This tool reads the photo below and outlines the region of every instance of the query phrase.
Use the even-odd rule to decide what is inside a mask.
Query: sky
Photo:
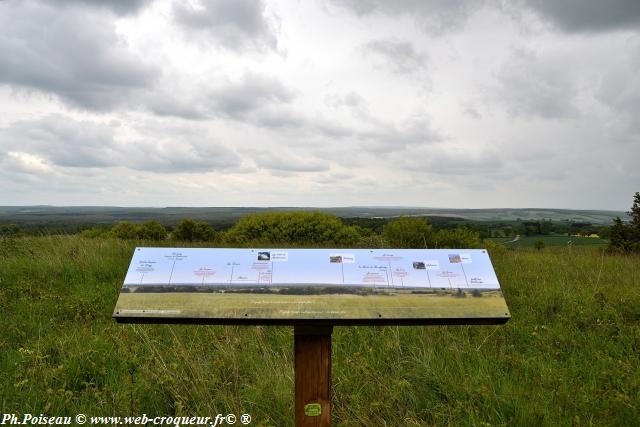
[[[627,210],[640,184],[640,4],[638,0],[395,0],[180,0],[0,0],[0,205],[227,206],[409,206],[462,208],[531,207]]]

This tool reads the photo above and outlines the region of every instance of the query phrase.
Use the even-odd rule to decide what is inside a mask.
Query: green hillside
[[[577,247],[510,251],[498,248],[491,256],[513,318],[504,326],[412,327],[336,327],[333,334],[333,425],[346,426],[613,425],[634,426],[640,418],[640,257],[605,255],[599,247]],[[134,245],[158,245],[154,242],[68,237],[0,239],[0,308],[4,325],[0,331],[0,400],[3,412],[66,415],[172,415],[251,414],[255,425],[291,426],[293,407],[293,333],[290,327],[266,327],[131,325],[116,324],[111,316]]]

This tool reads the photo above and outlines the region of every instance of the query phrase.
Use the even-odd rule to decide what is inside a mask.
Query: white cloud
[[[6,161],[11,164],[15,170],[29,174],[34,173],[38,174],[50,172],[52,169],[48,162],[39,156],[23,152],[15,151],[8,151]]]
[[[534,0],[521,2],[336,0],[308,2],[229,0],[200,1],[152,0],[94,2],[87,0],[0,1],[0,51],[0,189],[0,198],[7,203],[193,205],[418,205],[462,207],[533,206],[625,209],[640,180],[636,159],[640,156],[640,90],[636,76],[640,63],[637,3],[623,0],[612,3],[589,1],[575,14],[557,2]]]

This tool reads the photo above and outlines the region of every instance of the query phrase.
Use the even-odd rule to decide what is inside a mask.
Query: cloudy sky
[[[0,205],[38,204],[148,206],[320,206],[385,205],[472,208],[495,207],[535,207],[628,209],[640,182],[640,2],[636,0],[456,0],[200,0],[0,0]]]

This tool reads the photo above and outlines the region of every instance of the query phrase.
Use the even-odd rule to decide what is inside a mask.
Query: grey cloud
[[[640,44],[626,50],[626,60],[613,63],[603,76],[600,85],[595,92],[596,99],[610,108],[614,119],[609,124],[609,134],[615,140],[625,142],[640,141],[640,85],[637,76],[640,65]]]
[[[351,147],[368,152],[385,153],[397,150],[402,151],[410,147],[420,146],[446,140],[446,136],[434,129],[427,116],[417,115],[397,123],[382,120],[371,113],[364,98],[356,92],[349,92],[344,95],[332,94],[325,97],[325,104],[333,108],[348,107],[354,114],[361,128],[349,128],[334,122],[324,122],[316,121],[313,128],[320,134],[326,137],[341,138],[353,143]],[[349,147],[342,145],[342,149]]]
[[[94,110],[107,110],[125,102],[139,89],[148,87],[160,72],[131,54],[116,34],[114,24],[108,18],[89,11],[71,8],[62,10],[28,1],[17,3],[0,3],[0,26],[3,30],[3,35],[0,39],[0,82],[15,87],[31,89],[56,95],[69,104]]]
[[[394,40],[375,40],[368,43],[363,47],[366,54],[378,56],[384,61],[384,65],[393,71],[400,74],[410,74],[415,72],[422,71],[426,68],[427,62],[427,55],[416,52],[412,44],[406,41]]]
[[[316,121],[312,122],[311,129],[313,132],[325,137],[334,138],[343,138],[353,136],[355,132],[342,124],[331,121],[318,119]]]
[[[191,120],[204,120],[211,117],[212,114],[206,104],[207,100],[203,98],[203,95],[184,96],[184,94],[172,94],[167,91],[157,90],[144,95],[146,109],[147,108],[155,115],[165,117],[176,117]]]
[[[258,167],[283,172],[320,172],[327,171],[329,167],[328,163],[314,158],[302,157],[290,152],[284,153],[280,152],[276,153],[269,151],[253,151],[245,153],[252,158]]]
[[[629,111],[640,115],[640,87],[637,79],[635,75],[640,68],[636,68],[632,70],[611,70],[605,75],[597,92],[598,98],[610,105],[622,111]],[[636,65],[640,66],[640,62]]]
[[[453,147],[449,147],[448,144],[439,144],[428,149],[416,150],[413,156],[409,158],[403,158],[402,162],[404,168],[418,172],[442,175],[456,175],[460,176],[480,174],[483,175],[500,173],[504,165],[503,161],[497,153],[490,150],[485,150],[480,153],[472,153],[464,149]]]
[[[155,91],[149,94],[146,98],[147,107],[155,114],[165,116],[173,116],[188,119],[203,119],[215,117],[244,121],[248,121],[259,112],[275,105],[290,103],[294,98],[294,93],[283,85],[278,79],[254,73],[246,73],[237,81],[228,81],[223,84],[217,83],[215,88],[190,93],[186,90],[179,90],[172,93]]]
[[[312,179],[315,184],[322,185],[330,186],[336,189],[347,187],[355,187],[360,184],[361,179],[357,179],[355,175],[342,173],[326,173],[324,174],[320,174],[314,175]]]
[[[153,0],[45,0],[56,7],[65,6],[76,6],[78,5],[90,8],[100,8],[109,10],[119,15],[124,15],[139,12],[144,7],[153,2]]]
[[[187,173],[234,169],[241,166],[240,158],[235,152],[210,139],[182,139],[178,138],[161,141],[136,141],[130,149],[128,167],[133,169],[146,171],[174,173],[179,172]]]
[[[625,29],[640,30],[640,1],[634,0],[524,0],[523,4],[530,8],[562,30],[569,32],[595,32]]]
[[[342,181],[349,180],[353,179],[357,177],[356,175],[349,173],[341,172],[338,172],[330,174],[330,178],[336,180],[340,180]]]
[[[411,147],[419,147],[424,145],[442,141],[447,139],[433,128],[426,117],[412,118],[399,126],[391,124],[378,124],[374,130],[357,133],[357,137],[361,140],[360,145],[363,149],[369,152],[383,153],[403,151]]]
[[[360,16],[376,13],[380,13],[392,16],[407,15],[412,16],[420,27],[431,33],[442,33],[461,26],[476,9],[482,6],[486,2],[473,0],[398,0],[394,1],[380,0],[327,0],[337,5],[344,7]]]
[[[255,74],[246,74],[241,82],[228,84],[215,89],[211,94],[213,107],[218,114],[233,118],[240,118],[248,113],[256,110],[269,103],[288,103],[294,98],[293,93],[285,87],[279,80]]]
[[[531,10],[561,30],[568,32],[595,32],[630,29],[635,30],[640,29],[640,3],[636,0],[522,0],[515,2],[507,2],[492,0],[479,1],[467,0],[399,0],[395,1],[377,0],[326,0],[341,6],[360,16],[376,13],[386,14],[391,16],[410,15],[415,17],[417,23],[432,32],[438,33],[461,26],[471,14],[484,5],[493,4],[516,15],[520,14],[522,10]]]
[[[464,114],[473,118],[477,119],[481,119],[483,117],[482,116],[477,106],[472,103],[469,103],[465,106],[463,106],[464,111],[463,109]]]
[[[331,0],[329,1],[335,4],[349,9],[353,12],[360,16],[369,14],[376,10],[377,5],[375,0]]]
[[[297,112],[292,108],[287,108],[280,106],[276,106],[271,108],[264,108],[254,113],[250,118],[251,123],[257,126],[303,136],[338,139],[353,135],[354,132],[346,126],[336,122],[320,117],[310,117]]]
[[[346,106],[353,107],[357,107],[362,105],[365,104],[365,100],[362,96],[355,92],[351,91],[344,98],[344,103]]]
[[[56,115],[52,115],[36,121],[21,121],[12,124],[0,134],[0,141],[7,151],[20,152],[46,159],[53,164],[65,167],[90,167],[107,166],[113,159],[115,153],[113,149],[115,143],[114,136],[114,129],[109,126],[87,122],[78,122]]]
[[[276,49],[277,41],[273,29],[265,16],[265,6],[262,0],[206,0],[194,6],[186,2],[173,2],[173,13],[176,21],[179,25],[188,30],[206,34],[210,38],[224,47],[233,50],[243,50],[248,48],[261,50],[265,48]]]
[[[33,169],[45,169],[50,165],[75,168],[122,167],[130,169],[157,172],[196,172],[233,169],[241,167],[241,160],[235,152],[205,135],[189,135],[182,137],[170,135],[164,138],[122,140],[117,137],[116,126],[88,121],[78,121],[58,115],[51,115],[38,120],[19,121],[0,131],[0,146],[17,160]]]
[[[541,58],[534,52],[520,50],[515,52],[498,73],[498,86],[495,92],[498,102],[503,103],[512,116],[537,117],[550,119],[571,118],[580,114],[576,106],[577,87],[574,76],[570,76],[564,63],[558,63],[552,59],[546,58]]]
[[[298,113],[293,109],[276,106],[271,109],[261,109],[254,112],[248,117],[250,122],[254,125],[298,136],[303,141],[313,141],[331,144],[339,144],[341,154],[353,150],[362,150],[366,152],[383,153],[406,149],[413,146],[419,146],[447,139],[434,129],[426,117],[413,117],[398,124],[389,123],[380,120],[367,113],[360,116],[361,122],[369,130],[360,130],[320,116],[311,117]],[[339,162],[345,160],[336,158],[329,153],[329,158]],[[356,96],[351,99],[359,105],[360,101]],[[346,162],[354,162],[354,158],[348,158]]]
[[[248,117],[254,125],[264,128],[283,131],[299,131],[304,129],[309,124],[306,118],[289,107],[277,106],[265,106],[258,111],[254,111],[250,118]]]
[[[351,91],[344,95],[336,94],[329,94],[325,96],[325,104],[333,108],[337,108],[345,106],[352,108],[366,107],[366,102],[364,98],[357,92]]]
[[[286,87],[276,78],[255,73],[247,73],[236,81],[228,81],[211,89],[191,93],[187,90],[178,90],[173,93],[155,91],[146,95],[145,104],[154,114],[162,116],[171,116],[194,120],[203,120],[213,118],[232,120],[266,129],[309,135],[317,135],[334,138],[339,138],[351,135],[352,131],[340,124],[318,117],[309,117],[301,113],[292,105],[296,97],[296,92]],[[345,102],[354,103],[359,102],[356,94],[348,94]]]

